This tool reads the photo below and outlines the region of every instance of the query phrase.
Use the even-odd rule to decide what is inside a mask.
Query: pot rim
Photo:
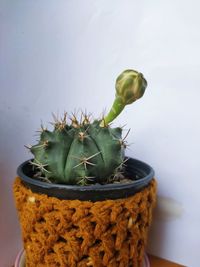
[[[69,189],[74,190],[83,191],[81,190],[87,191],[94,190],[96,189],[101,190],[102,186],[105,189],[109,189],[114,188],[116,189],[120,187],[121,188],[126,188],[130,186],[128,185],[132,185],[135,184],[135,185],[139,184],[145,180],[151,180],[154,176],[155,173],[152,167],[146,163],[137,159],[134,159],[129,157],[128,159],[133,159],[136,163],[136,161],[141,164],[141,163],[147,167],[148,167],[150,171],[149,174],[144,177],[133,181],[128,183],[117,183],[115,184],[113,183],[101,185],[102,184],[95,184],[83,186],[77,185],[60,184],[56,183],[50,183],[44,182],[28,176],[23,172],[23,169],[25,165],[29,164],[29,162],[33,159],[29,160],[28,160],[19,165],[17,169],[17,174],[22,178],[28,182],[31,182],[32,184],[36,184],[44,188],[54,188],[56,187]]]
[[[139,191],[150,183],[154,176],[154,171],[152,167],[146,163],[142,161],[128,157],[126,162],[127,166],[126,171],[126,176],[131,178],[131,174],[135,172],[139,174],[141,178],[128,183],[117,183],[101,185],[102,184],[96,184],[84,186],[78,185],[71,185],[50,183],[44,182],[33,178],[27,175],[26,172],[30,165],[30,160],[28,160],[19,165],[17,169],[17,174],[21,179],[33,192],[40,193],[44,193],[49,196],[53,196],[57,197],[61,199],[70,199],[89,200],[94,201],[108,199],[114,199],[127,197]]]

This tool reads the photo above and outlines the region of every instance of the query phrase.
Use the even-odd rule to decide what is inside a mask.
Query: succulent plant
[[[147,83],[142,74],[132,70],[126,70],[116,79],[116,97],[110,112],[101,120],[95,120],[91,123],[88,114],[82,114],[80,121],[73,115],[70,119],[70,123],[68,123],[68,117],[66,112],[61,120],[54,116],[54,130],[50,131],[42,127],[38,144],[31,146],[30,149],[34,156],[32,163],[36,171],[36,177],[52,182],[68,184],[77,184],[84,185],[94,183],[105,183],[122,167],[124,160],[124,155],[125,143],[122,137],[122,131],[121,127],[113,128],[108,124],[116,118],[127,104],[130,104],[142,96],[144,93]]]

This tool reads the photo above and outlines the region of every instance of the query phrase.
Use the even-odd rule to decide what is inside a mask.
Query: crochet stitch
[[[19,177],[17,177],[14,184],[14,191],[15,199],[20,221],[25,251],[26,251],[26,267],[109,267],[141,267],[144,255],[145,246],[147,241],[147,234],[152,218],[152,212],[156,199],[156,182],[154,178],[149,185],[141,191],[130,197],[116,200],[107,200],[94,202],[74,200],[62,200],[42,194],[34,193],[26,187]]]

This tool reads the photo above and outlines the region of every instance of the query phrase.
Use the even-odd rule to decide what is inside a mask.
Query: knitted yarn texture
[[[149,185],[141,191],[130,197],[122,199],[98,201],[96,202],[73,200],[62,200],[42,194],[34,193],[24,185],[19,177],[15,179],[14,188],[14,194],[20,221],[24,246],[26,253],[26,267],[105,267],[141,267],[143,260],[148,231],[152,218],[152,212],[156,199],[156,182],[154,178]]]

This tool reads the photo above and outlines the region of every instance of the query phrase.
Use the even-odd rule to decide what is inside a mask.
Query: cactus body
[[[99,127],[100,121],[95,121],[90,124],[89,122],[79,125],[76,119],[76,124],[72,123],[70,126],[62,122],[56,123],[53,131],[43,129],[40,136],[40,140],[38,144],[32,146],[31,151],[35,157],[33,163],[39,171],[40,175],[47,178],[53,182],[69,184],[84,184],[92,182],[93,183],[98,182],[103,183],[114,173],[112,172],[122,164],[124,156],[123,147],[121,139],[121,135],[122,131],[121,128]]]

